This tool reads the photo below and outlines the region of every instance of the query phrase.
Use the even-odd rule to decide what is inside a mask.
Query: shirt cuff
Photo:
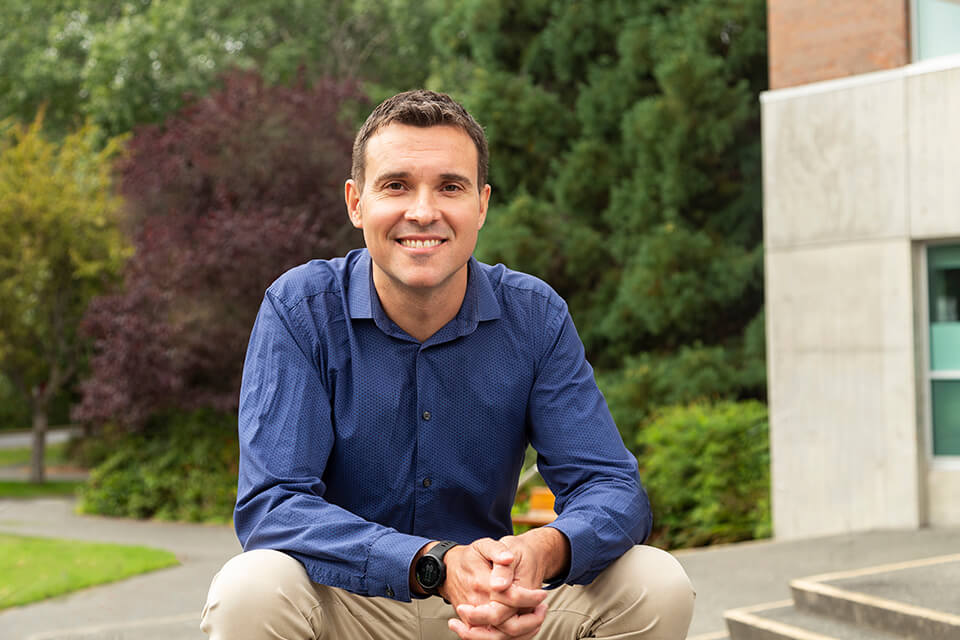
[[[555,588],[563,584],[576,584],[579,579],[590,570],[593,565],[595,555],[593,550],[597,548],[598,541],[593,527],[584,520],[574,515],[561,516],[545,526],[557,529],[566,536],[570,545],[570,567],[566,575],[559,576],[549,582],[546,588],[550,589]]]
[[[410,566],[417,552],[431,540],[426,538],[390,531],[376,539],[371,546],[368,557],[365,577],[367,594],[371,596],[381,596],[409,603],[411,597],[409,582],[410,576]]]

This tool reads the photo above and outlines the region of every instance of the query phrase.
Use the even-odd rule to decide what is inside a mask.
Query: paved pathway
[[[74,501],[69,499],[40,499],[24,501],[0,500],[0,532],[144,545],[166,549],[175,553],[180,561],[179,566],[137,576],[118,583],[91,588],[42,602],[0,612],[0,640],[202,640],[206,636],[199,631],[199,614],[210,579],[227,559],[240,550],[231,527],[179,524],[74,515]]]
[[[74,515],[72,499],[45,499],[25,501],[0,501],[0,532],[148,545],[168,549],[176,553],[182,565],[107,585],[99,586],[39,603],[0,612],[0,640],[202,640],[205,636],[198,630],[199,614],[210,579],[224,561],[240,550],[231,527],[175,524]],[[960,529],[928,529],[917,531],[884,531],[790,542],[752,542],[676,553],[692,579],[699,595],[690,634],[691,640],[723,637],[722,613],[725,609],[789,598],[787,580],[818,573],[871,566],[884,563],[960,552]]]
[[[32,446],[32,433],[29,431],[15,431],[13,432],[0,432],[0,449],[23,448]],[[52,429],[46,433],[46,445],[63,443],[68,441],[72,435],[78,435],[83,432],[78,428],[72,427]]]
[[[88,471],[70,466],[54,467],[47,465],[46,476],[48,480],[61,481],[70,481],[85,480],[88,475]],[[0,449],[17,449],[28,448],[32,446],[32,434],[28,431],[20,431],[16,432],[0,432]],[[30,475],[30,463],[0,466],[0,480],[27,480]],[[46,446],[68,442],[71,437],[82,434],[82,430],[77,427],[66,427],[49,430],[46,435]],[[4,637],[0,635],[0,640]]]

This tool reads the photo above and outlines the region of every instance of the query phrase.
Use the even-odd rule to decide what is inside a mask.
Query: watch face
[[[441,576],[440,565],[438,560],[430,556],[425,556],[418,561],[417,572],[417,578],[423,588],[430,589],[435,588],[439,583]]]

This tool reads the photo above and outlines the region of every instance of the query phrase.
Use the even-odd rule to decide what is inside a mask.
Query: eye
[[[454,193],[462,190],[461,186],[457,184],[449,183],[451,184],[445,184],[440,190],[451,193]]]
[[[393,181],[386,184],[385,187],[388,190],[402,190],[404,187],[403,183],[397,181]]]

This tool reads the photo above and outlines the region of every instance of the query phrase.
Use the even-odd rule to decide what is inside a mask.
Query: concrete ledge
[[[883,565],[855,571],[826,574],[792,581],[790,585],[796,608],[802,610],[859,625],[904,636],[935,640],[960,639],[960,616],[838,587],[827,582],[867,576],[880,576],[907,569],[913,569],[960,562],[960,553],[909,562]]]
[[[911,590],[915,589],[920,573],[926,574],[948,566],[948,575],[960,561],[960,553],[917,560],[881,565],[856,570],[823,574],[790,581],[793,600],[784,600],[725,611],[724,616],[731,640],[849,640],[880,637],[919,638],[926,640],[957,640],[960,636],[960,615],[862,592],[829,583],[844,582],[866,588],[871,582],[875,585],[898,579]],[[955,594],[955,585],[948,580],[941,588]],[[936,600],[934,596],[919,601]]]
[[[792,606],[793,602],[789,600],[762,604],[756,606],[727,611],[724,615],[731,638],[738,640],[835,640],[837,639],[767,618],[757,614]]]

